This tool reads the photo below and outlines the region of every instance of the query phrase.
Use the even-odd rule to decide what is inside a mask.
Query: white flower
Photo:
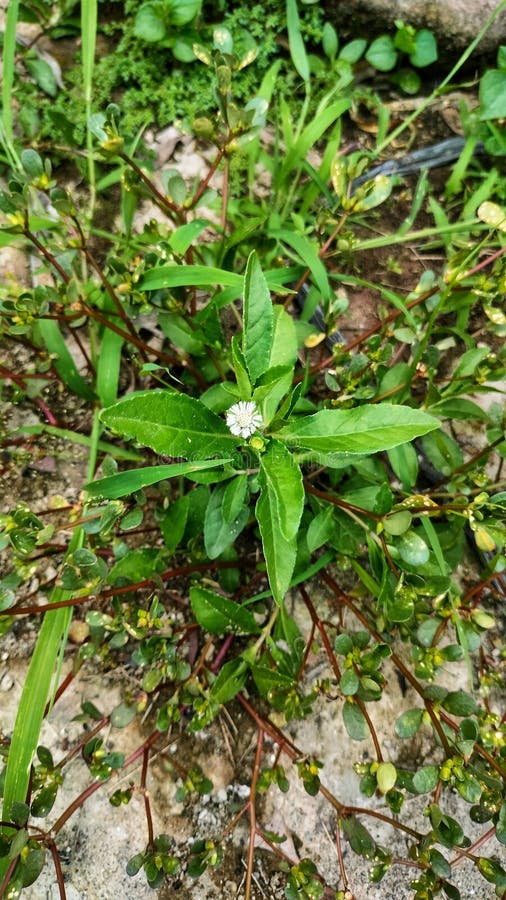
[[[233,435],[248,438],[262,425],[262,418],[255,403],[251,401],[240,401],[229,408],[226,414],[226,423]]]

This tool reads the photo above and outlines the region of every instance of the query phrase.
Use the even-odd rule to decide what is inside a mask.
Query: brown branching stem
[[[145,747],[143,753],[143,758],[141,774],[140,785],[143,795],[148,835],[148,847],[152,850],[154,843],[153,821],[152,817],[149,793],[147,789],[147,779],[149,760],[149,752],[150,748]]]
[[[161,208],[166,213],[172,214],[180,225],[184,222],[184,216],[181,208],[162,193],[145,173],[139,165],[124,151],[120,151],[118,155],[136,174],[139,178],[146,186],[152,194],[155,201]]]
[[[264,732],[260,727],[257,734],[257,743],[252,775],[250,789],[250,794],[248,803],[249,807],[249,811],[250,829],[248,847],[247,866],[245,892],[245,900],[250,900],[253,870],[255,839],[257,831],[256,816],[256,792],[259,773],[263,750]]]
[[[341,673],[325,629],[315,610],[309,595],[302,584],[299,589],[312,620],[313,624],[319,632],[330,663],[337,681],[341,679]],[[353,700],[362,713],[366,721],[375,748],[376,758],[379,763],[383,762],[383,757],[377,734],[365,704],[360,699],[355,697]]]

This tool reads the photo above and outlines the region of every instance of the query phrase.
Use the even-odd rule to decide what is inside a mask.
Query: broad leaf
[[[407,407],[385,403],[372,406],[364,406],[349,410],[323,410],[313,415],[296,419],[284,427],[276,436],[289,444],[324,453],[367,454],[389,449],[405,442],[410,441],[439,427],[438,420],[421,411]]]
[[[220,671],[218,676],[212,686],[210,694],[212,699],[221,704],[225,704],[235,697],[245,683],[249,668],[247,662],[239,657],[226,662]]]
[[[223,285],[240,288],[243,284],[243,276],[217,268],[197,265],[193,266],[171,264],[147,270],[137,285],[137,288],[143,291],[160,290],[158,289],[180,286],[206,286]]]
[[[195,617],[202,628],[213,634],[222,634],[226,632],[249,634],[259,633],[259,628],[252,613],[235,602],[212,591],[195,585],[190,590],[190,601]]]
[[[275,525],[285,540],[290,541],[296,538],[304,505],[304,492],[301,472],[290,453],[280,441],[272,441],[267,451],[260,458],[260,481],[262,489],[269,494],[271,504],[275,513]]]
[[[207,460],[179,463],[169,465],[146,467],[119,473],[85,485],[85,489],[90,496],[98,496],[110,499],[116,499],[133,493],[143,488],[172,477],[178,477],[220,466],[230,462],[230,458],[218,460]]]
[[[282,473],[277,477],[273,471],[276,456],[274,451],[269,449],[267,463],[262,456],[259,477],[261,493],[256,505],[255,513],[259,526],[270,585],[276,603],[281,604],[290,584],[296,560],[296,532],[302,509],[297,480],[299,476],[281,463]],[[279,497],[282,484],[293,484],[296,493],[294,499]],[[294,535],[288,539],[285,534]]]
[[[153,390],[130,395],[101,413],[101,420],[111,430],[151,448],[159,454],[195,460],[208,458],[214,455],[227,456],[241,440],[230,434],[225,422],[194,398],[165,390]]]
[[[281,401],[291,388],[293,375],[293,366],[277,366],[268,370],[260,379],[253,393],[252,398],[260,409],[264,425],[267,427],[272,420],[277,411]]]
[[[365,827],[355,816],[347,816],[346,818],[342,818],[339,823],[340,827],[355,853],[370,859],[374,854],[376,847],[375,842]]]
[[[207,555],[211,559],[215,559],[229,547],[233,544],[235,540],[247,523],[249,518],[249,510],[247,506],[241,508],[236,517],[229,521],[223,516],[223,501],[228,485],[221,485],[213,491],[206,510],[204,522],[204,542]]]
[[[273,307],[273,335],[269,363],[269,368],[280,366],[289,366],[293,367],[297,358],[297,338],[294,320],[285,310],[280,304]]]
[[[255,382],[268,369],[272,346],[273,330],[273,309],[268,286],[256,255],[253,251],[248,260],[244,280],[244,307],[243,316],[244,320],[243,341],[242,349],[251,381]]]

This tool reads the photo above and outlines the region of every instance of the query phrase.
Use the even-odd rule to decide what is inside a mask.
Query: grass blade
[[[61,608],[45,614],[34,651],[31,660],[18,709],[7,761],[2,812],[2,820],[8,821],[13,802],[26,802],[29,784],[31,763],[39,741],[40,731],[47,703],[51,695],[51,686],[54,681],[55,668],[66,637],[72,614],[71,608]],[[73,553],[82,545],[84,532],[77,528],[71,540],[68,553]],[[71,592],[56,587],[52,592],[50,602],[54,603],[71,598]],[[10,860],[5,857],[0,860],[0,879],[5,873]]]

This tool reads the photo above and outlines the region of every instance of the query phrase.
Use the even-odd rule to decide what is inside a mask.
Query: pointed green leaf
[[[288,541],[295,539],[297,535],[304,504],[304,493],[301,470],[286,447],[280,441],[271,441],[268,450],[260,457],[260,482],[263,490],[269,493],[275,514],[275,525],[280,531],[283,538]]]
[[[243,284],[243,275],[211,267],[199,265],[192,266],[172,264],[147,270],[137,285],[138,289],[144,291],[158,290],[164,288],[183,286],[207,286],[222,285],[241,288]]]
[[[256,505],[255,513],[259,526],[270,585],[276,603],[281,604],[289,587],[295,564],[297,546],[295,537],[287,539],[282,532],[280,518],[283,519],[285,529],[290,533],[294,532],[294,522],[297,515],[298,503],[296,498],[291,514],[289,501],[287,506],[276,493],[284,479],[294,477],[286,474],[288,467],[279,482],[272,473],[273,458],[272,455],[266,465],[262,460],[259,478],[261,493]],[[297,476],[292,480],[295,485]]]
[[[110,499],[116,499],[133,493],[143,488],[169,478],[182,476],[224,465],[231,459],[217,459],[188,462],[159,466],[145,467],[116,474],[85,485],[85,489],[90,496],[98,496]]]
[[[273,309],[268,287],[255,251],[249,257],[244,278],[243,347],[243,353],[251,380],[254,382],[268,369],[272,346],[273,330]]]
[[[240,606],[235,602],[212,591],[199,586],[195,586],[190,589],[190,602],[197,621],[207,632],[214,634],[222,634],[226,632],[249,634],[257,634],[260,630],[253,615],[248,609]]]
[[[151,448],[159,454],[195,460],[208,458],[214,455],[227,456],[241,440],[231,434],[224,421],[208,409],[199,401],[191,397],[166,390],[154,390],[131,394],[101,413],[101,420],[111,430]]]
[[[440,426],[438,420],[424,412],[407,407],[385,403],[346,410],[322,410],[313,415],[295,419],[283,428],[276,436],[287,443],[323,453],[368,454],[382,450],[386,450],[434,430]]]
[[[221,704],[225,704],[235,697],[245,683],[248,672],[248,663],[243,659],[239,657],[225,663],[221,669],[218,676],[213,684],[210,694],[212,699]]]
[[[222,515],[226,522],[233,522],[239,514],[245,502],[247,487],[247,474],[239,474],[227,484],[223,495],[222,508]]]
[[[365,827],[355,816],[348,816],[345,818],[341,819],[339,823],[340,827],[355,853],[370,859],[374,854],[376,847],[375,842]]]
[[[247,524],[249,517],[249,507],[242,507],[236,517],[229,522],[224,518],[222,506],[227,485],[221,485],[215,488],[208,503],[204,520],[204,542],[207,555],[211,559],[215,559],[229,547],[233,544],[237,537]]]

